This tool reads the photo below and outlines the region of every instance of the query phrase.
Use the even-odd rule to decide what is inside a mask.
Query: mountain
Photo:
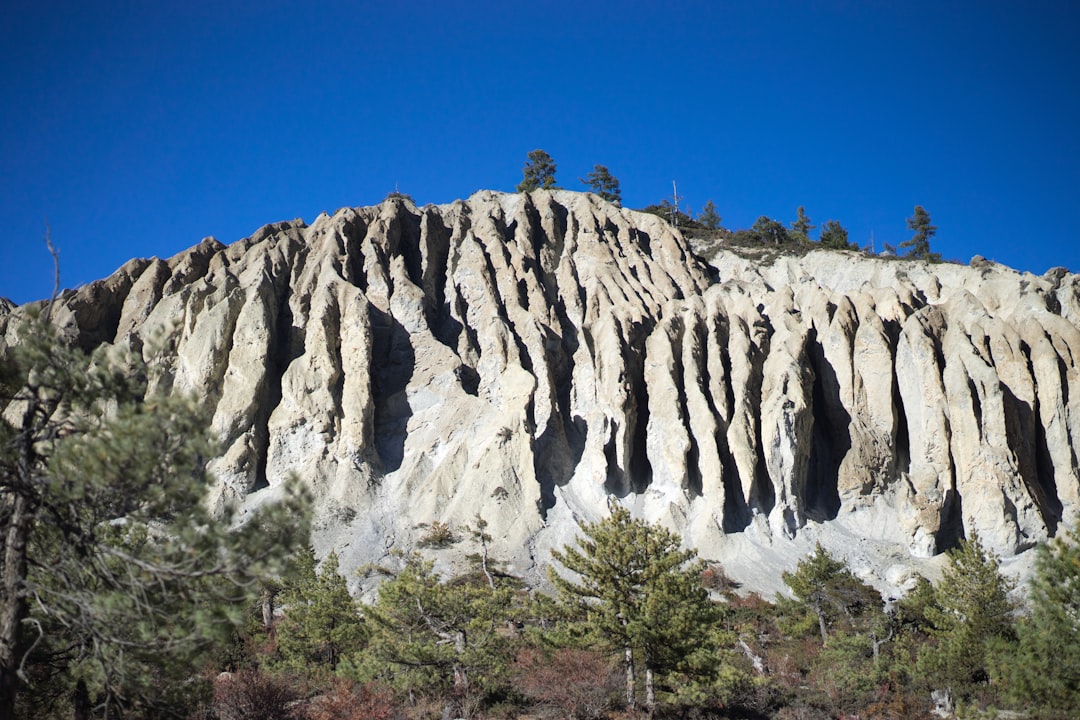
[[[941,552],[972,533],[1010,559],[1075,522],[1080,504],[1080,278],[1059,268],[1034,277],[979,259],[969,267],[869,257],[853,252],[814,250],[802,256],[736,252],[721,245],[706,262],[661,218],[617,207],[588,194],[542,190],[527,194],[480,193],[448,205],[416,207],[406,197],[266,227],[228,247],[211,238],[172,258],[131,260],[108,278],[62,294],[53,315],[67,338],[88,350],[109,343],[143,354],[155,390],[195,393],[214,408],[214,428],[224,442],[210,502],[258,505],[295,473],[317,498],[316,546],[338,549],[346,570],[415,546],[438,520],[458,532],[459,542],[439,557],[449,563],[471,549],[463,528],[481,514],[494,538],[493,551],[519,573],[538,581],[552,549],[574,538],[577,519],[597,519],[612,496],[642,517],[663,521],[750,589],[778,590],[781,573],[819,540],[880,587],[901,587],[916,570],[932,572]],[[0,306],[0,338],[6,338],[23,308]]]

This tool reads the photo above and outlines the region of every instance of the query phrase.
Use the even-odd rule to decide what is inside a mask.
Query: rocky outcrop
[[[53,319],[81,346],[125,345],[144,355],[157,390],[195,392],[214,408],[213,424],[225,450],[215,461],[214,502],[260,502],[294,473],[310,486],[318,504],[317,541],[337,547],[350,566],[415,543],[433,519],[461,526],[481,513],[501,555],[526,573],[574,533],[574,519],[605,513],[604,496],[616,495],[642,515],[669,523],[710,558],[730,555],[734,538],[772,549],[828,526],[903,549],[908,558],[930,557],[975,531],[997,552],[1012,556],[1047,538],[1080,511],[1080,279],[1059,269],[1038,278],[983,261],[976,268],[882,260],[826,250],[759,263],[721,249],[708,265],[693,255],[683,237],[657,217],[621,209],[585,194],[539,191],[526,195],[483,192],[449,205],[416,207],[404,199],[266,227],[228,247],[210,238],[170,260],[132,260],[109,278],[62,295]],[[20,309],[0,309],[0,330],[8,336]]]

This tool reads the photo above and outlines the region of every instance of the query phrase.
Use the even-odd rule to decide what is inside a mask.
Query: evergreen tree
[[[829,627],[842,619],[850,625],[858,618],[872,615],[880,606],[880,597],[874,589],[854,576],[843,562],[832,557],[819,543],[816,547],[814,554],[800,561],[794,573],[786,572],[781,576],[796,598],[796,607],[808,613],[812,622],[816,622],[823,647],[829,643]]]
[[[853,246],[849,243],[847,230],[837,221],[833,220],[828,220],[823,224],[819,242],[824,247],[835,249],[853,249]]]
[[[549,154],[545,150],[538,149],[528,152],[528,159],[523,169],[523,181],[517,185],[517,192],[530,192],[537,189],[553,189],[557,188],[555,178],[556,164]]]
[[[0,404],[7,406],[0,422],[0,657],[0,719],[14,718],[18,702],[33,704],[44,689],[66,688],[66,695],[75,694],[76,712],[85,712],[91,696],[107,715],[138,708],[147,713],[183,713],[184,702],[198,697],[196,684],[187,683],[215,649],[229,642],[260,580],[277,572],[285,547],[307,532],[303,500],[268,507],[235,531],[230,508],[213,517],[203,502],[208,487],[204,461],[215,455],[203,406],[179,396],[145,397],[146,370],[137,358],[102,350],[90,357],[63,342],[48,322],[49,305],[43,315],[7,332],[18,339],[0,357]],[[44,676],[52,679],[26,692],[25,680]]]
[[[705,204],[698,216],[697,220],[701,225],[710,230],[716,230],[720,228],[722,220],[713,201],[710,198]]]
[[[759,242],[770,242],[777,245],[788,242],[789,238],[786,228],[779,222],[771,219],[765,216],[760,216],[751,228],[751,232]]]
[[[645,672],[646,707],[653,708],[656,702],[656,681],[669,674],[715,673],[725,668],[710,643],[710,631],[717,618],[717,609],[699,580],[705,567],[693,550],[682,550],[680,537],[661,526],[633,519],[627,509],[612,504],[610,516],[602,521],[582,525],[577,547],[566,546],[560,551],[553,551],[553,558],[573,576],[567,577],[552,568],[548,575],[558,591],[560,603],[583,624],[587,636],[597,643],[623,653],[627,702],[632,708],[636,703],[635,667],[640,663]]]
[[[809,663],[809,677],[814,687],[824,690],[830,697],[834,709],[854,714],[871,701],[886,676],[887,662],[881,651],[895,634],[892,617],[884,613],[882,600],[877,590],[855,577],[843,561],[835,559],[818,544],[814,553],[800,561],[794,573],[784,573],[782,577],[796,599],[778,598],[777,605],[781,629],[796,637],[819,635],[822,649]]]
[[[918,669],[928,682],[947,687],[959,697],[971,696],[976,686],[990,681],[994,647],[1015,641],[1014,603],[1009,596],[1016,583],[1001,574],[999,558],[981,545],[977,535],[973,536],[947,555],[949,562],[940,582],[934,586],[934,602],[925,608],[925,616],[938,643],[922,647],[918,659]]]
[[[361,650],[366,638],[366,629],[360,611],[359,605],[349,592],[344,578],[339,573],[339,561],[336,553],[330,552],[317,572],[313,551],[309,547],[304,550],[298,562],[296,575],[288,582],[282,595],[285,616],[276,626],[277,649],[285,666],[293,670],[309,670],[314,666],[324,667],[333,672],[343,657]]]
[[[927,211],[921,206],[916,205],[914,209],[914,214],[907,219],[907,227],[915,233],[911,239],[900,243],[899,248],[911,248],[907,256],[916,259],[935,261],[940,260],[940,255],[930,251],[930,240],[936,233],[937,227],[931,224],[930,217]]]
[[[697,228],[701,227],[700,223],[681,210],[677,209],[670,200],[664,199],[658,203],[644,207],[640,211],[659,217],[681,229],[693,228]]]
[[[579,179],[583,184],[588,185],[594,194],[621,207],[621,195],[619,181],[610,172],[606,166],[596,164],[592,172],[587,174],[586,178]]]
[[[1019,649],[1006,663],[1010,684],[1010,694],[1017,700],[1040,711],[1043,717],[1070,719],[1080,705],[1080,529],[1075,528],[1066,535],[1038,548],[1035,567],[1035,574],[1030,585],[1031,614],[1018,625]]]
[[[810,231],[817,226],[811,224],[809,217],[806,215],[804,206],[797,207],[797,220],[791,223],[791,229],[803,237],[808,239]]]
[[[416,554],[406,557],[401,571],[380,586],[377,601],[366,609],[371,635],[363,663],[355,671],[363,678],[384,681],[408,692],[452,689],[456,698],[489,687],[508,669],[511,658],[510,640],[501,631],[513,617],[516,593],[512,585],[503,577],[497,582],[480,572],[443,581],[433,571],[433,564]]]

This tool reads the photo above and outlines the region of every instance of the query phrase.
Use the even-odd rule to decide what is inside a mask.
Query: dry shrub
[[[645,710],[639,709],[624,709],[620,711],[609,713],[606,717],[610,720],[654,720]]]
[[[703,586],[707,589],[725,593],[734,590],[739,585],[729,577],[723,567],[716,563],[711,563],[702,571],[701,578]]]
[[[797,688],[806,684],[806,677],[816,663],[821,651],[819,639],[812,637],[788,639],[781,643],[777,643],[770,649],[769,660],[772,677],[781,684],[793,688]]]
[[[308,720],[394,720],[399,717],[392,695],[388,690],[371,683],[359,684],[335,677],[326,693],[313,700],[308,709]]]
[[[929,705],[924,697],[915,696],[902,690],[894,691],[887,687],[879,688],[877,699],[863,710],[859,715],[867,720],[920,720],[930,714]]]
[[[530,647],[520,651],[515,661],[513,671],[517,688],[526,697],[541,704],[558,708],[572,718],[580,720],[590,720],[601,717],[611,707],[620,690],[620,675],[607,657],[594,651],[575,649],[560,649],[548,655]]]
[[[419,547],[444,548],[456,543],[458,539],[449,524],[434,519],[428,527],[428,531],[419,539],[417,543]]]
[[[793,694],[770,679],[758,678],[740,687],[732,698],[729,707],[731,711],[730,717],[747,718],[771,718],[781,708],[790,703]]]
[[[219,720],[303,720],[303,714],[300,707],[299,694],[290,682],[284,677],[268,674],[255,670],[247,670],[232,674],[224,674],[215,681],[214,692],[214,711]]]
[[[441,696],[421,695],[410,698],[404,710],[403,717],[407,720],[437,720],[447,716],[445,712],[448,706],[446,698]]]

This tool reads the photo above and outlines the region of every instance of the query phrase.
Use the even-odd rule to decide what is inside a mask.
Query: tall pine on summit
[[[915,233],[911,239],[900,243],[900,248],[910,248],[908,255],[913,258],[934,261],[940,261],[940,255],[930,251],[930,239],[936,234],[937,226],[931,224],[929,213],[921,206],[917,205],[914,209],[914,214],[907,219],[907,227]]]
[[[579,179],[582,183],[588,185],[593,193],[604,199],[617,205],[621,205],[621,193],[618,179],[612,175],[606,166],[597,164],[592,171],[585,178]]]
[[[793,232],[798,234],[803,240],[808,240],[810,231],[816,227],[811,223],[810,219],[806,214],[804,206],[797,207],[797,219],[791,225]]]
[[[556,189],[555,175],[556,165],[551,156],[541,148],[528,152],[528,159],[523,169],[523,181],[516,186],[517,192],[530,192],[537,189]]]

